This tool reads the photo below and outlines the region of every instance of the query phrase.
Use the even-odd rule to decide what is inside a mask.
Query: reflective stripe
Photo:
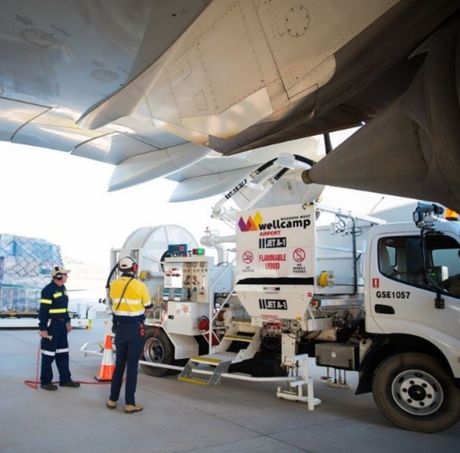
[[[46,299],[40,299],[40,303],[45,304],[52,304],[52,300]]]
[[[52,356],[54,357],[55,356],[55,352],[45,350],[41,350],[41,352],[43,355]]]
[[[65,313],[67,312],[67,308],[60,308],[58,309],[50,309],[49,312],[51,314]]]
[[[55,292],[53,295],[54,298],[57,298],[62,296],[64,294],[61,292]]]
[[[113,301],[112,307],[113,313],[117,314],[121,311],[131,313],[136,313],[136,315],[145,313],[144,312],[144,307],[142,303],[138,300],[130,300],[128,299],[127,301],[123,300],[124,301],[120,303],[119,301]]]
[[[126,316],[131,317],[138,316],[144,314],[145,311],[144,310],[136,311],[137,312],[129,311],[117,310],[112,313],[118,316]]]
[[[60,353],[64,353],[69,352],[69,348],[65,348],[63,349],[56,349],[56,354]]]

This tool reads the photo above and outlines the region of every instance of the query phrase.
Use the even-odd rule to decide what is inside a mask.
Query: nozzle
[[[301,175],[302,181],[306,184],[312,184],[313,182],[310,175],[310,169],[303,171]]]

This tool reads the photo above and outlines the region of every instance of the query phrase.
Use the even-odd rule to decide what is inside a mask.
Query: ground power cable
[[[36,369],[35,380],[29,379],[24,380],[24,384],[36,390],[38,389],[39,385],[39,371],[40,361],[41,343],[41,339],[39,345],[37,349],[36,360]],[[95,385],[108,384],[112,381],[82,381],[78,380],[79,384],[90,385]],[[55,384],[59,383],[59,381],[54,381],[51,383]]]

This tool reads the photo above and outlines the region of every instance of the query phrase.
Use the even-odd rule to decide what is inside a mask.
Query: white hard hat
[[[54,266],[53,270],[52,271],[52,278],[60,277],[62,275],[67,275],[70,271],[70,270],[63,268],[65,267],[59,266]]]
[[[137,267],[137,264],[131,257],[128,256],[121,258],[118,263],[118,267],[120,271],[131,271],[135,272]]]

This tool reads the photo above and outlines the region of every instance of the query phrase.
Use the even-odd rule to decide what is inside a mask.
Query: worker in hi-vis
[[[135,277],[138,265],[130,256],[119,259],[118,268],[122,275],[110,284],[110,298],[112,302],[113,322],[115,335],[116,357],[116,363],[111,383],[111,392],[106,404],[108,408],[114,409],[119,398],[124,372],[126,367],[125,398],[124,412],[129,413],[139,412],[143,409],[142,405],[136,404],[135,399],[139,359],[143,351],[145,340],[145,309],[153,306],[147,286]]]
[[[70,271],[56,265],[52,272],[52,281],[42,289],[41,294],[39,313],[39,334],[41,338],[41,373],[40,380],[42,389],[52,391],[59,389],[52,381],[53,377],[52,366],[53,361],[56,360],[56,364],[59,372],[59,382],[61,387],[68,387],[77,388],[81,383],[72,381],[69,366],[69,347],[67,335],[72,329],[70,318],[68,312],[68,297],[65,285],[67,279],[67,275]]]

